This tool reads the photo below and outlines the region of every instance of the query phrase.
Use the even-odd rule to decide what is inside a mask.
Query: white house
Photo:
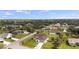
[[[66,28],[65,30],[64,28],[63,32],[67,32]]]
[[[22,31],[26,34],[28,34],[30,33],[26,31]]]
[[[4,41],[4,39],[2,38],[0,38],[0,43],[3,43]]]
[[[0,43],[2,43],[6,45],[12,44],[11,43],[6,41],[2,38],[0,38]]]
[[[8,38],[12,37],[12,34],[10,33],[4,33],[0,35],[0,37],[4,38]]]
[[[68,43],[71,45],[75,45],[77,42],[79,45],[79,39],[73,38],[72,38],[68,40]]]

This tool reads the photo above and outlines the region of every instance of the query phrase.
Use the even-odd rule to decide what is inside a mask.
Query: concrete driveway
[[[41,49],[42,45],[48,41],[46,40],[50,40],[49,39],[48,37],[44,42],[39,42],[35,48],[33,49]]]

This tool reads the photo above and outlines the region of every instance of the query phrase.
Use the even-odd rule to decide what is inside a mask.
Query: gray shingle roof
[[[68,40],[69,44],[74,44],[79,43],[79,39],[72,38]]]
[[[0,35],[0,37],[5,38],[7,37],[9,33],[4,33]]]

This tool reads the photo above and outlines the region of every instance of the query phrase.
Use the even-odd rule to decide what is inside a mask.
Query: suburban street
[[[0,49],[79,49],[79,19],[78,17],[73,15],[72,17],[72,14],[77,14],[79,13],[75,10],[71,11],[73,10],[60,10],[62,11],[58,10],[54,11],[53,10],[49,11],[39,10],[35,10],[31,11],[31,9],[29,12],[24,10],[17,12],[17,10],[1,10],[0,13],[1,11],[0,28]],[[56,15],[52,16],[54,15],[50,13],[56,13]],[[28,13],[31,12],[30,14]],[[4,16],[6,17],[1,17]],[[41,14],[43,15],[40,15]],[[66,17],[63,17],[64,16]]]
[[[31,49],[29,47],[25,47],[20,44],[20,41],[21,43],[24,39],[28,39],[32,37],[33,37],[34,34],[36,34],[36,32],[33,33],[23,38],[16,41],[15,42],[8,45],[7,44],[7,48],[18,49]]]

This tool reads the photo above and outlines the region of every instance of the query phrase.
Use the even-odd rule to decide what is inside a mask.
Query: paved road
[[[20,44],[20,41],[21,43],[24,39],[28,39],[33,37],[35,33],[36,35],[36,32],[35,32],[23,38],[18,40],[15,42],[8,45],[7,48],[18,49],[31,49],[29,47],[25,47]]]

